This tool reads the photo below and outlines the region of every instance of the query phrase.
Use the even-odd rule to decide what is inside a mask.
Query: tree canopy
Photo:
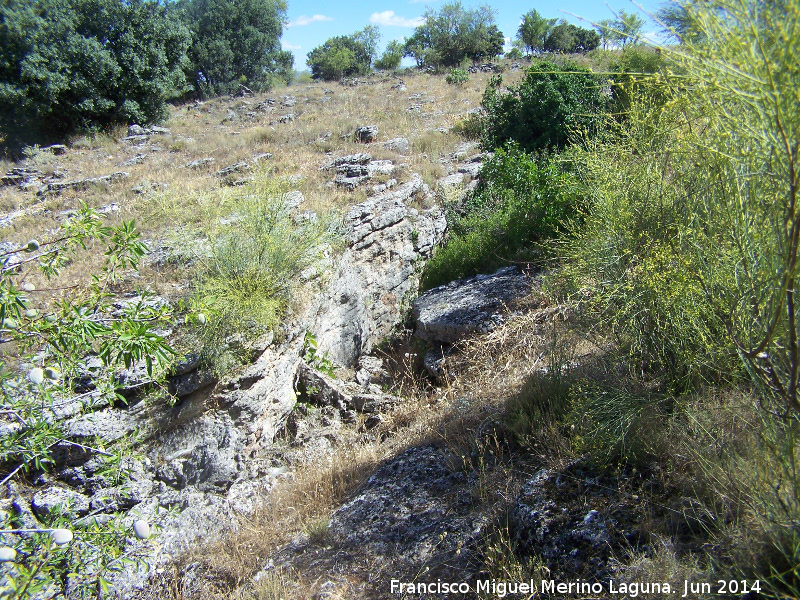
[[[288,81],[292,75],[293,55],[281,49],[280,40],[286,16],[286,3],[282,0],[179,0],[177,8],[186,26],[192,33],[192,43],[189,53],[190,65],[187,71],[188,78],[194,85],[196,91],[204,95],[214,95],[235,92],[241,84],[257,91],[269,89],[276,79]]]
[[[466,59],[475,61],[500,55],[503,51],[504,38],[502,33],[495,24],[494,12],[487,4],[471,10],[465,9],[460,2],[446,4],[438,11],[429,8],[424,14],[425,22],[416,28],[413,35],[406,41],[405,56],[413,57],[419,66],[450,67],[457,67]]]
[[[307,56],[307,63],[314,79],[334,80],[366,73],[371,68],[377,53],[377,44],[380,38],[379,29],[375,26],[367,26],[366,28],[348,36],[337,36],[329,39],[323,44],[313,49]]]
[[[540,15],[537,10],[533,9],[524,15],[518,29],[517,38],[529,52],[539,52],[543,50],[545,42],[558,19],[547,19]]]
[[[185,89],[184,67],[190,39],[188,31],[158,2],[146,0],[4,0],[0,6],[0,113],[5,141],[27,129],[60,134],[78,128],[120,122],[149,122],[161,119],[166,113],[165,101],[172,95]]]

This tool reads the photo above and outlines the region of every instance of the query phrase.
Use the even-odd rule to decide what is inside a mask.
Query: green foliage
[[[315,48],[308,53],[307,63],[310,68],[314,79],[335,80],[356,75],[363,75],[369,71],[376,54],[379,35],[377,27],[369,26],[363,30],[348,36],[339,36],[329,39],[322,45]]]
[[[314,335],[307,331],[304,340],[304,344],[303,357],[306,362],[315,369],[332,377],[336,376],[333,363],[327,357],[327,352],[320,356],[318,352],[318,344]]]
[[[544,43],[558,19],[546,19],[539,14],[537,10],[533,9],[524,15],[518,29],[517,38],[529,52],[540,52],[544,50]]]
[[[598,47],[600,43],[600,37],[595,31],[579,27],[562,20],[559,24],[551,28],[549,32],[545,38],[541,49],[547,52],[566,53],[586,53]]]
[[[307,221],[298,225],[284,206],[282,195],[273,187],[253,187],[232,208],[234,214],[229,223],[211,232],[212,254],[195,285],[195,297],[205,305],[213,317],[202,330],[206,359],[220,373],[247,358],[237,355],[237,344],[228,344],[233,336],[244,333],[247,342],[276,329],[291,299],[291,294],[302,270],[314,266],[335,236],[331,223]]]
[[[92,126],[104,126],[115,122],[145,123],[159,120],[166,115],[166,100],[185,87],[183,71],[189,39],[188,33],[159,2],[140,0],[38,0],[31,2],[9,0],[0,5],[0,113],[3,132],[7,137],[19,134],[19,129],[32,128],[59,133]]]
[[[425,22],[416,28],[413,35],[406,40],[405,55],[413,57],[419,66],[444,67],[458,67],[466,59],[476,61],[501,55],[503,50],[504,38],[494,22],[494,12],[487,4],[475,9],[464,9],[460,2],[445,4],[438,12],[428,8],[424,14]]]
[[[193,85],[197,93],[210,96],[237,92],[242,84],[256,91],[268,90],[278,81],[289,82],[292,76],[293,54],[280,48],[280,39],[287,9],[284,0],[180,0],[174,8],[192,34],[192,43],[189,53],[190,64],[187,69],[187,78]]]
[[[129,269],[135,269],[146,249],[131,222],[117,227],[105,227],[96,212],[84,207],[77,215],[66,221],[52,238],[41,242],[32,239],[26,246],[0,254],[0,343],[4,344],[0,381],[0,415],[12,417],[9,434],[0,437],[0,465],[9,470],[3,479],[31,470],[45,470],[52,466],[54,445],[71,443],[55,415],[65,399],[83,400],[89,405],[101,398],[116,402],[114,371],[137,362],[145,365],[149,376],[156,382],[165,374],[174,352],[154,329],[174,321],[169,307],[143,301],[115,304],[109,289],[120,282]],[[135,556],[136,548],[128,548],[118,520],[106,525],[91,524],[75,525],[66,515],[55,514],[49,526],[76,528],[74,541],[64,547],[54,547],[49,535],[26,536],[3,534],[2,544],[15,548],[18,558],[4,572],[8,584],[20,598],[35,596],[37,590],[73,590],[77,597],[107,589],[106,578]],[[90,244],[105,244],[105,262],[88,284],[54,292],[48,304],[49,289],[34,290],[27,281],[36,269],[50,279]],[[87,354],[97,354],[105,368],[95,379],[95,393],[76,396],[71,386],[74,379],[83,375],[79,364]],[[97,448],[98,453],[121,465],[119,455]]]
[[[561,67],[549,62],[537,62],[528,69],[524,79],[505,93],[499,92],[503,80],[498,76],[493,78],[484,94],[482,103],[486,113],[486,134],[483,144],[488,149],[500,146],[508,140],[514,140],[526,151],[552,148],[561,149],[577,136],[591,138],[599,132],[607,99],[602,92],[603,81],[589,71],[568,63]]]
[[[461,204],[450,208],[449,218],[450,232],[444,246],[438,249],[431,260],[426,264],[421,283],[421,289],[428,289],[456,279],[506,266],[509,262],[531,260],[539,255],[538,244],[557,235],[578,212],[578,192],[570,176],[561,172],[555,163],[544,161],[539,162],[514,144],[509,144],[506,148],[498,149],[494,157],[483,166],[480,187]]]
[[[628,13],[624,10],[620,10],[615,19],[611,21],[605,21],[604,24],[605,35],[609,40],[618,44],[623,47],[629,44],[635,44],[639,42],[641,33],[644,26],[644,22],[639,16],[634,13]]]
[[[397,69],[400,65],[402,60],[404,49],[404,45],[400,42],[396,40],[393,40],[388,43],[386,48],[380,58],[375,63],[375,68],[383,70],[392,70]]]
[[[508,52],[505,53],[504,58],[511,60],[517,60],[522,59],[523,55],[519,48],[515,46],[511,48]]]
[[[445,78],[447,83],[451,85],[461,86],[469,81],[469,75],[467,71],[462,69],[452,69]]]

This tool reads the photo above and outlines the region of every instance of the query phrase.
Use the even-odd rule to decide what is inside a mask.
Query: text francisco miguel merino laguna
[[[675,598],[697,597],[697,594],[724,594],[731,591],[735,585],[738,592],[760,592],[760,581],[719,581],[712,587],[711,583],[700,583],[685,581],[678,583],[656,582],[619,582],[612,580],[605,582],[589,582],[578,580],[567,582],[551,580],[540,580],[538,585],[533,579],[526,581],[503,581],[494,579],[476,580],[473,585],[467,582],[452,583],[439,580],[435,582],[404,582],[393,578],[390,583],[390,593],[395,594],[448,594],[489,593],[499,598],[514,594],[544,594],[553,593],[567,595],[602,594],[603,593],[624,595],[631,598],[656,594],[676,594]]]

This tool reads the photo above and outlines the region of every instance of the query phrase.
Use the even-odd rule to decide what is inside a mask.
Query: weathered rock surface
[[[357,128],[355,132],[355,141],[362,143],[369,143],[373,142],[377,140],[378,132],[378,127],[375,125],[369,125],[363,126]]]
[[[52,486],[33,494],[31,505],[34,513],[37,517],[42,518],[47,517],[50,512],[58,509],[72,515],[81,516],[89,512],[90,508],[89,498],[69,488]]]
[[[420,212],[404,204],[414,196],[423,193],[423,182],[417,175],[410,181],[351,208],[344,221],[348,231],[349,247],[342,257],[335,279],[322,299],[320,312],[312,329],[317,339],[320,353],[326,353],[330,359],[341,365],[354,366],[362,354],[367,354],[383,337],[388,336],[400,318],[402,302],[415,291],[418,280],[416,270],[418,262],[430,255],[434,245],[442,238],[446,227],[444,212],[438,208]]]
[[[127,172],[120,171],[106,175],[90,178],[60,182],[55,181],[48,183],[39,189],[39,194],[42,195],[52,192],[57,193],[68,189],[79,190],[85,189],[93,185],[110,184],[123,179],[127,179],[131,175]]]
[[[383,143],[383,147],[387,149],[399,153],[397,154],[406,155],[410,150],[410,143],[408,139],[400,137],[389,140]]]
[[[529,275],[521,271],[516,267],[506,267],[490,275],[478,275],[468,279],[455,281],[428,291],[413,302],[412,313],[416,323],[415,335],[424,340],[445,343],[453,343],[471,334],[489,332],[504,321],[504,313],[508,304],[529,294],[535,281]]]

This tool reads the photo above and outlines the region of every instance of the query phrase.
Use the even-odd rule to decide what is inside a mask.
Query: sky
[[[411,36],[415,26],[419,25],[427,8],[438,10],[447,0],[337,0],[333,1],[311,0],[287,0],[288,8],[287,15],[289,23],[282,37],[283,49],[292,51],[295,57],[295,69],[302,70],[307,68],[305,62],[307,53],[330,38],[339,35],[349,35],[371,24],[379,26],[381,34],[380,52],[389,41]],[[634,4],[628,0],[609,0],[605,2],[586,0],[560,0],[556,2],[539,2],[528,0],[505,0],[501,2],[487,2],[495,9],[497,25],[507,38],[507,42],[515,38],[522,14],[534,9],[547,18],[562,18],[577,25],[588,27],[588,23],[580,21],[579,17],[595,22],[614,17],[614,12],[621,9],[630,12],[638,12],[644,19],[648,18],[638,7],[652,14],[662,5],[664,0],[641,0]],[[464,8],[473,8],[483,3],[479,1],[461,0]],[[657,27],[649,21],[645,27],[645,32],[655,31]]]

